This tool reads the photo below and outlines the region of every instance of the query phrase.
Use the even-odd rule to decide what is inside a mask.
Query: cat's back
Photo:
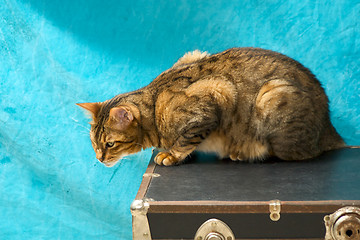
[[[228,111],[235,108],[247,118],[250,118],[252,107],[256,106],[266,112],[272,112],[275,105],[272,103],[270,108],[268,102],[276,102],[286,98],[293,102],[297,102],[296,94],[300,94],[304,98],[312,99],[312,102],[316,102],[315,111],[327,112],[328,104],[328,100],[320,83],[312,73],[305,67],[295,60],[282,54],[269,50],[257,48],[232,48],[227,50],[213,55],[203,54],[200,52],[184,55],[174,66],[157,77],[147,88],[155,98],[155,104],[166,106],[173,97],[177,94],[183,95],[179,104],[184,104],[197,98],[202,99],[210,96],[219,105],[221,109]],[[307,104],[302,101],[297,104]],[[266,106],[267,111],[263,110]]]
[[[307,88],[316,88],[322,91],[320,83],[310,70],[297,61],[283,54],[269,50],[258,48],[232,48],[220,53],[213,55],[204,61],[215,63],[214,66],[215,72],[219,72],[221,74],[229,74],[235,78],[237,82],[245,81],[247,85],[261,85],[265,82],[275,79],[283,79],[292,82],[300,87]]]
[[[181,57],[178,62],[173,67],[159,75],[149,86],[158,90],[171,88],[180,90],[185,88],[197,81],[210,76],[225,76],[239,88],[247,87],[249,91],[254,90],[269,80],[282,78],[295,83],[301,87],[322,90],[319,82],[311,71],[295,60],[280,53],[259,48],[232,48],[219,53],[211,55],[199,53],[198,57],[191,55],[190,62],[187,57],[183,62]]]

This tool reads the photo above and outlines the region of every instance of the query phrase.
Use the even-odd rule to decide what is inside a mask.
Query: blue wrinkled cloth
[[[348,144],[360,146],[360,1],[300,1],[296,0],[242,1],[218,1],[199,0],[195,1],[117,0],[65,0],[59,1],[37,0],[0,0],[0,235],[1,239],[131,239],[131,216],[129,207],[136,194],[151,153],[146,151],[124,159],[113,168],[106,168],[96,161],[88,135],[88,120],[81,109],[74,104],[78,102],[103,101],[117,94],[137,89],[147,84],[160,73],[170,67],[184,52],[197,49],[214,53],[236,46],[250,46],[261,47],[281,52],[295,58],[313,71],[321,81],[330,99],[333,123]]]

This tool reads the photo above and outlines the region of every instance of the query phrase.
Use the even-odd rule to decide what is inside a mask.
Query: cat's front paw
[[[173,156],[170,153],[166,152],[159,152],[156,156],[154,160],[156,164],[161,165],[169,166],[178,163],[178,160]]]
[[[241,154],[236,154],[238,153],[234,154],[230,154],[229,158],[233,161],[243,161],[244,159],[243,155]]]

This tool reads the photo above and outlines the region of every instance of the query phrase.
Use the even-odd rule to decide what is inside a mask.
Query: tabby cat
[[[284,160],[303,160],[317,156],[325,151],[342,147],[344,142],[332,125],[329,118],[328,99],[318,80],[309,70],[295,60],[276,52],[255,48],[233,48],[217,54],[211,55],[197,51],[185,54],[174,66],[160,75],[148,85],[136,91],[118,95],[104,102],[86,103],[77,104],[92,114],[90,137],[98,160],[110,168],[122,157],[150,147],[162,149],[155,158],[155,163],[166,166],[180,163],[195,150],[216,153],[222,158],[229,157],[233,160],[262,160],[272,155]]]

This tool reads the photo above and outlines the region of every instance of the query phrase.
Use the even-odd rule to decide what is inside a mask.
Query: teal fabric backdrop
[[[40,0],[0,0],[0,235],[0,239],[131,239],[131,216],[129,207],[137,191],[151,154],[149,150],[126,158],[113,168],[106,168],[96,161],[88,135],[88,120],[81,109],[76,106],[76,102],[102,101],[114,96],[146,85],[159,74],[171,66],[184,52],[198,49],[215,53],[231,47],[251,46],[271,49],[291,56],[312,70],[319,78],[329,96],[333,123],[348,144],[360,146],[360,1],[322,0],[307,1],[289,0],[262,0],[222,1],[196,0],[192,1],[140,0],[135,1],[119,0],[64,0],[60,1]]]

